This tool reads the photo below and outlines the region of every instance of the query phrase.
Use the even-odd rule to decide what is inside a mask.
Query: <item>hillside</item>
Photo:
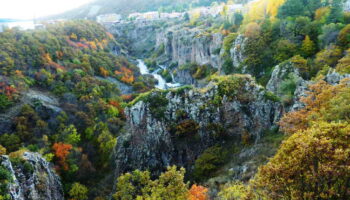
[[[57,16],[53,16],[53,18],[83,19],[86,18],[90,19],[94,19],[98,15],[113,13],[119,13],[117,14],[127,15],[131,13],[138,12],[157,11],[160,9],[170,12],[175,11],[183,11],[187,9],[191,6],[207,6],[216,1],[212,0],[179,0],[175,1],[171,0],[113,0],[97,0],[89,4],[68,12],[61,14]]]

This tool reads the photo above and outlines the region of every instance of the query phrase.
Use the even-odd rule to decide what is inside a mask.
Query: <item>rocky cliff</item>
[[[307,96],[308,86],[316,82],[313,80],[305,80],[302,76],[298,68],[290,61],[286,61],[274,67],[271,77],[269,81],[266,86],[266,89],[280,97],[283,97],[284,93],[281,89],[281,85],[284,81],[289,80],[293,82],[295,89],[292,94],[292,101],[290,105],[285,106],[285,111],[287,112],[300,109],[305,105],[300,101],[302,97]],[[334,85],[339,83],[342,79],[346,78],[350,78],[350,74],[341,74],[337,73],[334,69],[330,69],[325,75],[320,76],[317,80],[323,80],[330,84]],[[292,80],[291,80],[291,75],[293,76]]]
[[[22,157],[12,159],[7,156],[0,156],[0,166],[4,167],[10,173],[11,179],[8,186],[9,196],[14,200],[63,200],[64,198],[62,186],[59,177],[55,173],[48,162],[44,159],[37,153],[33,153],[25,152]]]
[[[223,35],[219,33],[209,34],[211,33],[206,33],[203,27],[185,27],[182,23],[181,25],[173,26],[169,28],[162,32],[157,33],[157,47],[164,45],[164,53],[167,58],[173,63],[178,63],[178,65],[182,65],[188,63],[196,63],[201,65],[208,64],[218,69],[221,64],[221,61],[219,53],[222,45]]]
[[[161,172],[165,166],[172,165],[184,166],[189,170],[198,156],[208,147],[226,141],[241,142],[242,137],[247,137],[254,141],[258,141],[263,132],[273,127],[280,117],[282,110],[280,103],[275,101],[268,92],[258,85],[254,81],[249,75],[233,75],[218,79],[202,89],[181,88],[168,91],[154,91],[137,98],[133,105],[125,110],[127,118],[127,131],[123,136],[119,137],[115,155],[116,167],[116,175],[135,169],[148,169],[155,174]]]

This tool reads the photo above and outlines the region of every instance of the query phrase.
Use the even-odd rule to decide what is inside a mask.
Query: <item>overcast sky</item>
[[[32,19],[35,17],[41,17],[49,15],[56,14],[75,8],[90,2],[94,0],[0,0],[0,18],[4,18],[27,19]]]

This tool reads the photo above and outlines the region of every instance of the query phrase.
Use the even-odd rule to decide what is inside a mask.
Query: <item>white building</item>
[[[114,14],[114,13],[112,14],[106,14],[97,16],[96,19],[98,23],[113,23],[120,22],[122,20],[122,16],[118,14]]]

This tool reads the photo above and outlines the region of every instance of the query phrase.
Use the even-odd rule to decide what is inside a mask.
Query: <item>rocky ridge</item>
[[[151,92],[148,97],[141,100],[125,110],[127,121],[127,132],[119,138],[115,153],[116,175],[135,169],[148,169],[157,175],[168,165],[184,166],[189,170],[198,156],[208,147],[229,140],[240,144],[243,136],[248,136],[254,141],[259,140],[265,130],[271,129],[279,119],[282,113],[281,104],[272,100],[268,96],[267,91],[255,83],[249,75],[233,75],[217,82],[211,82],[206,88],[196,89],[184,88],[165,92],[157,91]],[[154,99],[160,101],[154,104]]]
[[[10,173],[13,180],[9,183],[9,194],[13,200],[63,200],[64,198],[62,186],[59,178],[51,167],[49,162],[48,162],[37,153],[33,153],[25,152],[21,158],[15,160],[11,160],[8,156],[0,156],[0,165],[6,168]]]

